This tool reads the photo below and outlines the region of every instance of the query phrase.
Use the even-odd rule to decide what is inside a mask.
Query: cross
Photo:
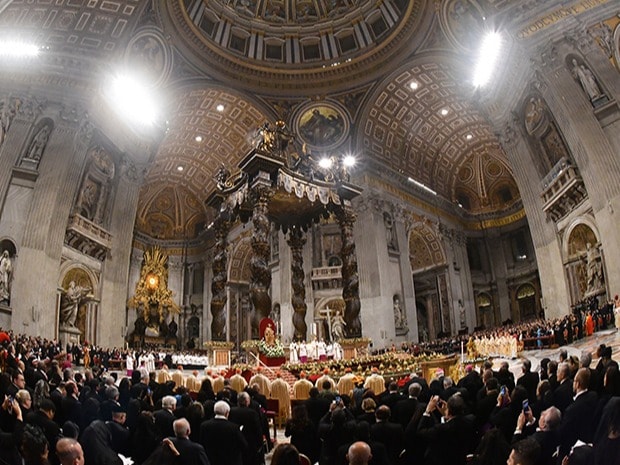
[[[319,312],[323,317],[327,319],[329,335],[329,340],[333,340],[332,333],[332,327],[331,329],[332,324],[331,319],[332,311],[327,305],[326,308],[322,310],[319,310]]]

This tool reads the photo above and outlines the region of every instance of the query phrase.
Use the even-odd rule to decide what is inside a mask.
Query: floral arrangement
[[[263,355],[270,358],[284,357],[284,349],[279,340],[276,339],[273,344],[269,344],[262,338],[258,343],[258,351]]]

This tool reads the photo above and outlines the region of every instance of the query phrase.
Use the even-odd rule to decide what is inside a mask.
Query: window
[[[282,61],[282,45],[280,44],[267,44],[266,47],[266,59]]]
[[[200,22],[200,27],[207,35],[212,36],[215,30],[216,25],[216,21],[204,15]]]
[[[346,35],[348,36],[340,37],[338,38],[338,42],[340,50],[341,53],[345,53],[356,49],[357,48],[357,44],[353,35]]]
[[[500,198],[503,203],[507,203],[513,200],[513,196],[511,191],[508,187],[504,187],[499,190],[499,194]]]
[[[243,37],[240,37],[233,34],[230,39],[229,47],[233,50],[237,51],[243,54],[247,53],[246,52],[247,44],[247,38]]]
[[[321,53],[320,48],[318,42],[313,44],[304,44],[302,49],[303,51],[303,56],[304,60],[315,60],[321,58]]]
[[[380,37],[382,34],[386,32],[388,28],[386,23],[383,17],[379,17],[371,23],[371,27],[375,37],[376,38]]]

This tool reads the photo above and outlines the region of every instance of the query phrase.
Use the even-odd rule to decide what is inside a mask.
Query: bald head
[[[84,465],[84,456],[82,448],[79,442],[71,438],[61,438],[56,445],[56,453],[61,465]]]
[[[173,422],[173,428],[176,438],[185,438],[189,437],[190,431],[191,433],[190,426],[188,420],[184,418],[180,418]]]
[[[354,443],[349,447],[347,455],[347,460],[350,465],[367,465],[372,456],[370,447],[367,443],[360,441]]]

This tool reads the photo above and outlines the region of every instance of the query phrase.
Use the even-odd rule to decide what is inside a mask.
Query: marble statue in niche
[[[394,322],[396,330],[396,335],[402,335],[408,333],[408,325],[406,313],[405,309],[402,307],[400,295],[397,294],[393,296],[393,304]]]
[[[394,221],[391,214],[388,212],[384,212],[383,215],[384,224],[386,232],[386,238],[388,250],[396,251],[398,249],[397,245],[395,229]]]
[[[584,64],[579,64],[576,59],[572,59],[572,67],[571,71],[573,75],[579,82],[591,102],[592,102],[604,96],[604,95],[592,71]]]
[[[4,250],[0,258],[0,302],[10,302],[10,286],[13,274],[13,270],[12,263],[8,250]]]
[[[42,127],[38,131],[31,141],[25,154],[24,159],[36,162],[37,166],[47,145],[51,132],[50,126],[46,124]]]

